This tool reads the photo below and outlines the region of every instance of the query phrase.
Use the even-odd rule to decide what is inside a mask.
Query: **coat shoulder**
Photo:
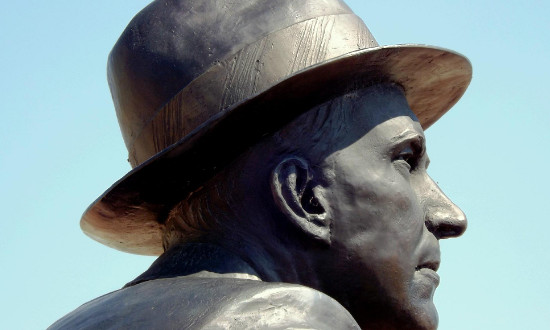
[[[349,313],[337,302],[323,293],[303,286],[284,283],[272,283],[246,279],[222,277],[183,276],[148,281],[112,292],[89,302],[81,306],[52,325],[49,329],[109,329],[132,328],[177,329],[224,329],[287,328],[336,329],[359,328]]]
[[[335,300],[322,292],[304,286],[284,283],[266,283],[261,287],[241,292],[236,298],[236,303],[227,305],[212,317],[205,327],[207,329],[342,329],[361,329],[347,310]]]

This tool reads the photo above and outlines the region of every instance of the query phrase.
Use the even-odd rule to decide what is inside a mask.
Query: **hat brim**
[[[310,67],[291,75],[275,85],[251,98],[229,107],[207,121],[184,138],[135,168],[114,184],[84,211],[80,224],[85,234],[103,244],[125,252],[146,255],[158,255],[163,252],[162,239],[162,223],[173,206],[194,191],[240,154],[263,137],[276,131],[307,110],[345,92],[378,82],[393,82],[402,86],[410,106],[425,130],[455,104],[464,93],[471,80],[472,68],[467,58],[450,50],[422,45],[395,45],[371,48],[355,51]]]

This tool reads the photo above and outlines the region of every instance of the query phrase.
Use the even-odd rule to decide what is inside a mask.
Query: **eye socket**
[[[415,134],[415,135],[407,137],[396,143],[395,143],[391,149],[391,160],[394,164],[402,169],[406,169],[408,173],[411,173],[421,166],[426,169],[429,161],[427,158],[425,146],[425,140],[423,136]]]
[[[420,156],[420,153],[414,150],[411,146],[408,146],[403,149],[395,156],[393,160],[394,162],[396,161],[403,164],[403,165],[407,167],[408,171],[411,172],[415,170],[418,164]]]

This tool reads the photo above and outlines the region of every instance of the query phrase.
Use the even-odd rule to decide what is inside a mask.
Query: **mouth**
[[[417,274],[421,278],[427,281],[432,284],[428,287],[435,289],[439,285],[440,281],[440,277],[437,273],[439,266],[439,261],[428,261],[417,266],[415,274]],[[429,292],[434,292],[429,290]]]
[[[429,269],[434,271],[436,273],[440,265],[440,262],[436,260],[433,261],[428,261],[423,263],[419,265],[415,268],[416,271],[420,271],[422,269]]]
[[[434,283],[435,287],[439,286],[440,279],[439,275],[437,273],[440,263],[437,259],[433,261],[428,261],[421,264],[416,267],[416,274],[420,275],[423,278],[429,279],[430,281]]]

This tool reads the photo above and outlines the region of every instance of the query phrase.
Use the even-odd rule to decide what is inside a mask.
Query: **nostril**
[[[466,227],[467,226],[457,225],[457,223],[443,223],[438,226],[438,235],[440,239],[450,238],[454,237],[458,237],[462,235],[465,231]]]
[[[439,239],[458,237],[464,233],[467,227],[467,220],[463,212],[459,208],[455,206],[453,212],[433,212],[430,214],[428,214],[425,223],[427,229],[435,235]]]

